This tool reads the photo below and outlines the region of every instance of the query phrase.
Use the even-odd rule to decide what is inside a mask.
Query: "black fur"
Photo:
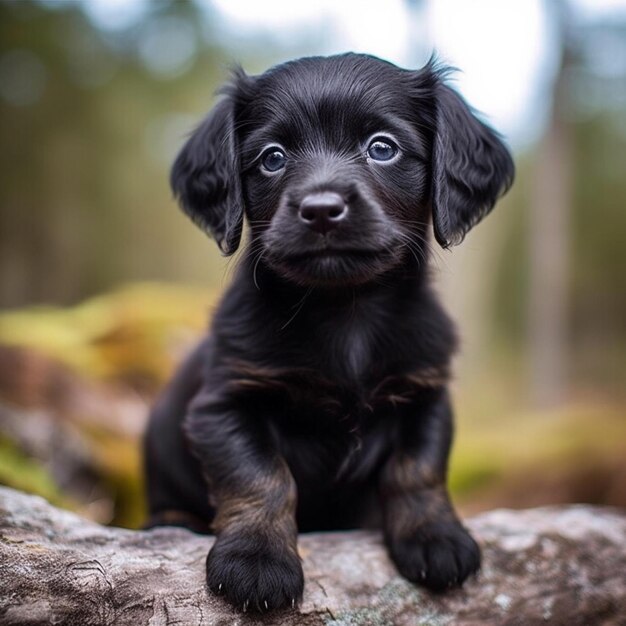
[[[511,157],[497,135],[476,118],[461,98],[442,81],[446,70],[431,63],[419,71],[407,71],[367,55],[306,58],[280,65],[255,78],[237,72],[220,101],[183,148],[172,169],[172,186],[186,212],[213,235],[227,255],[238,247],[245,212],[251,234],[234,279],[214,317],[211,333],[188,359],[153,411],[146,441],[149,506],[153,525],[186,515],[192,527],[202,520],[218,535],[207,560],[207,585],[241,608],[260,611],[290,606],[302,596],[303,575],[296,549],[297,531],[381,526],[391,555],[403,576],[437,591],[461,583],[479,567],[480,551],[455,514],[446,492],[446,467],[452,436],[452,416],[446,384],[456,341],[453,327],[431,289],[428,272],[430,220],[438,243],[445,247],[458,242],[492,207],[514,178]],[[303,200],[327,193],[345,202],[341,222],[324,235],[308,226],[302,217]],[[399,148],[389,162],[373,159],[367,143],[378,134]],[[263,169],[263,150],[278,145],[286,157],[283,168],[273,173]]]

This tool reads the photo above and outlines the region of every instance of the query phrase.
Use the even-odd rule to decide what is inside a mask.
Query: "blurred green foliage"
[[[569,242],[569,358],[570,374],[584,392],[600,387],[612,394],[623,397],[626,366],[626,292],[624,288],[623,269],[626,265],[626,169],[624,157],[626,153],[626,104],[623,110],[602,110],[585,119],[573,118],[570,123],[573,136],[573,185],[570,218],[571,236]],[[499,236],[502,240],[489,307],[494,311],[496,338],[504,352],[520,354],[526,337],[529,254],[526,244],[529,234],[526,216],[533,174],[533,153],[519,156],[517,182],[497,212],[489,219],[498,221]]]
[[[118,284],[139,279],[188,279],[219,286],[224,268],[214,247],[205,245],[204,236],[180,217],[167,183],[169,162],[176,148],[211,104],[216,87],[227,76],[227,62],[221,50],[211,43],[210,25],[200,18],[195,4],[188,2],[154,2],[142,23],[125,31],[108,33],[97,30],[84,15],[78,3],[43,4],[28,0],[0,3],[0,59],[4,59],[6,88],[28,97],[29,81],[34,82],[33,102],[17,103],[0,99],[0,307],[42,302],[68,303]],[[184,74],[158,78],[140,59],[137,44],[166,19],[185,27],[195,43],[193,62]]]
[[[108,294],[91,298],[73,307],[36,306],[25,309],[0,312],[0,344],[24,346],[38,350],[84,376],[96,380],[145,382],[151,392],[164,383],[181,354],[181,349],[207,327],[210,308],[217,299],[216,294],[200,287],[146,283],[136,283],[116,290]]]

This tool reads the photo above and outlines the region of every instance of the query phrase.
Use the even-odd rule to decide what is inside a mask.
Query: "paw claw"
[[[476,543],[459,522],[450,523],[434,523],[418,528],[412,536],[390,543],[390,553],[401,574],[410,580],[418,583],[434,591],[443,591],[462,584],[470,576],[475,576],[480,566],[480,550]]]

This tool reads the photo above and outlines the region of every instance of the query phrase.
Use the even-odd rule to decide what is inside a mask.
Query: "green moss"
[[[95,455],[94,460],[103,481],[114,502],[114,516],[110,522],[112,525],[133,528],[138,528],[145,520],[145,505],[142,475],[140,445],[137,440],[120,436],[103,428],[92,425],[84,426],[82,431],[90,442]]]
[[[52,503],[67,508],[72,508],[68,500],[64,497],[53,479],[41,463],[29,457],[17,447],[15,443],[4,437],[0,437],[0,483],[9,487],[44,497]]]
[[[137,283],[119,289],[111,293],[92,298],[76,306],[67,308],[42,306],[0,313],[0,343],[31,348],[59,361],[82,376],[99,380],[118,379],[128,372],[140,372],[161,383],[169,374],[172,366],[172,347],[181,338],[199,335],[206,326],[208,306],[215,301],[215,294],[198,288],[154,283]]]
[[[522,475],[535,475],[539,472],[546,476],[574,476],[581,466],[582,459],[590,466],[601,467],[623,456],[626,437],[626,422],[623,418],[623,412],[616,408],[574,406],[551,412],[526,412],[508,415],[503,419],[495,419],[491,416],[460,414],[461,428],[451,458],[450,486],[454,495],[464,497],[480,492],[482,488],[497,484],[502,489],[512,481],[517,481]]]
[[[492,464],[476,459],[461,459],[455,458],[452,464],[449,479],[449,487],[453,495],[462,494],[483,487],[492,482],[499,477],[501,473],[496,465]]]

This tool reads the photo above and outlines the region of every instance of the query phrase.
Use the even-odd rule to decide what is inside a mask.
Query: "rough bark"
[[[626,515],[623,511],[587,506],[563,506],[522,511],[494,510],[466,522],[483,546],[484,562],[481,574],[461,589],[438,596],[424,591],[400,578],[387,558],[379,533],[362,531],[304,535],[299,539],[306,577],[306,594],[300,607],[284,613],[258,616],[238,614],[221,599],[207,593],[203,582],[205,557],[213,539],[170,527],[141,532],[100,526],[55,508],[38,498],[0,487],[0,624],[67,624],[84,626],[106,624],[157,626],[163,624],[215,625],[260,624],[311,626],[458,624],[626,624]]]

